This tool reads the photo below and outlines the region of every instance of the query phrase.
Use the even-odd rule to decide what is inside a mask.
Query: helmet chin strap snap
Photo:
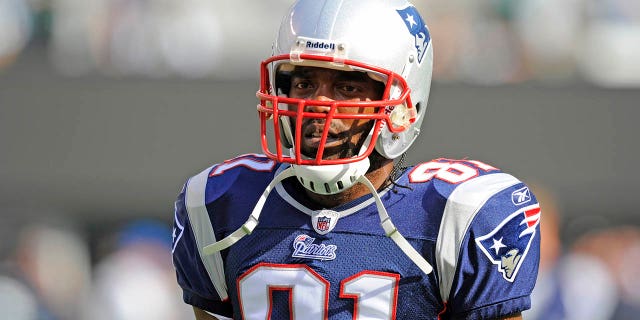
[[[389,116],[389,117],[394,128],[407,128],[411,125],[411,121],[415,118],[416,114],[414,109],[409,109],[405,104],[401,104],[394,107]]]

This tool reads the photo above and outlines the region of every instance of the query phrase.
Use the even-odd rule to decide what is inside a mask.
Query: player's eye
[[[342,85],[338,86],[338,89],[344,92],[351,93],[355,93],[361,91],[361,90],[359,87],[351,85],[345,84],[346,85]]]
[[[296,81],[295,83],[294,81],[293,87],[294,89],[303,90],[312,88],[312,86],[310,82],[306,81]]]

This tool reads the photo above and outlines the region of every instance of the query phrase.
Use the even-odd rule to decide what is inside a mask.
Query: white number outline
[[[314,284],[313,279],[318,284],[318,288],[313,289],[324,292],[319,299],[315,294],[313,299],[306,299],[306,301],[317,301],[322,309],[320,319],[328,320],[328,310],[330,283],[310,267],[304,264],[276,264],[263,262],[254,266],[237,278],[237,292],[242,318],[246,318],[245,314],[249,312],[257,312],[268,320],[272,312],[273,304],[273,291],[288,291],[289,297],[289,309],[291,313],[291,319],[312,319],[309,314],[297,311],[304,310],[310,310],[307,304],[304,309],[295,308],[296,291],[298,295],[307,294],[308,286]],[[394,273],[366,270],[344,279],[340,283],[339,298],[354,300],[354,307],[353,320],[359,320],[363,315],[361,311],[374,309],[379,304],[371,304],[369,300],[363,301],[362,297],[373,298],[370,294],[374,291],[377,298],[384,295],[385,291],[379,289],[387,289],[389,308],[386,312],[389,320],[395,320],[399,287],[400,275]],[[277,282],[283,275],[292,278],[284,283],[268,283],[268,281]],[[376,286],[365,293],[361,286],[364,286]],[[296,284],[300,286],[299,291],[295,289]],[[266,297],[261,296],[263,293]]]
[[[490,171],[499,170],[494,167],[479,161],[471,160],[469,161],[461,160],[438,159],[417,165],[409,174],[409,179],[411,183],[422,183],[430,181],[434,178],[453,184],[458,184],[476,177],[479,175],[479,170],[482,170],[486,172]]]
[[[266,311],[264,319],[269,319],[272,311],[272,292],[275,290],[290,290],[289,305],[291,314],[291,319],[296,319],[297,316],[294,304],[296,298],[294,294],[296,284],[303,286],[300,276],[300,272],[305,276],[310,276],[312,281],[316,279],[324,293],[319,300],[316,294],[314,300],[318,300],[322,306],[322,319],[328,319],[328,312],[329,290],[330,283],[309,266],[302,264],[276,264],[263,262],[254,266],[241,275],[237,280],[237,291],[242,317],[244,320],[248,308],[263,310],[263,308],[255,308],[258,301],[245,294],[243,299],[243,294],[251,290],[250,294],[257,295],[263,301],[267,301],[268,306],[262,306]],[[295,277],[296,283],[287,285],[274,283],[273,284],[263,283],[253,283],[249,281],[256,277],[260,280],[265,280],[261,273],[270,272],[268,271],[285,272],[298,272],[298,277]],[[243,304],[243,300],[252,301],[250,306]],[[268,297],[260,297],[263,292]],[[270,280],[277,278],[272,274]],[[304,316],[303,312],[300,316]],[[303,319],[311,319],[307,317]]]
[[[343,298],[354,299],[354,307],[353,318],[354,320],[361,319],[362,314],[360,310],[367,309],[364,307],[368,307],[370,300],[362,301],[361,298],[364,294],[371,292],[377,292],[377,296],[380,296],[383,292],[379,290],[382,287],[374,288],[365,292],[360,292],[356,291],[348,292],[348,287],[358,282],[361,282],[366,285],[372,285],[374,280],[388,280],[390,288],[389,308],[387,314],[387,319],[396,319],[396,315],[400,275],[392,273],[366,270],[345,279],[341,281],[339,298]],[[365,312],[366,319],[369,319],[373,317],[367,317]]]
[[[232,169],[239,166],[242,166],[254,171],[265,172],[272,171],[277,162],[271,159],[265,158],[258,154],[245,154],[239,156],[232,159],[227,160],[215,166],[211,171],[209,177],[212,177],[221,175],[228,170]]]

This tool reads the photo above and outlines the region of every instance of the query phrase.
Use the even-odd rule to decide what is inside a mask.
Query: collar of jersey
[[[330,209],[339,213],[340,218],[350,215],[359,211],[366,207],[375,203],[375,199],[370,195],[366,195],[362,197]],[[275,188],[276,191],[281,198],[298,210],[310,216],[317,211],[309,208],[299,202],[287,192],[282,183],[278,183]],[[289,167],[289,164],[281,164],[276,171],[276,176],[281,172]],[[382,197],[389,191],[392,185],[379,192],[379,196]],[[362,199],[367,199],[363,201]]]

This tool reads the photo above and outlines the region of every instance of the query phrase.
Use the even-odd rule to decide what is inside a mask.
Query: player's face
[[[341,100],[346,101],[369,101],[381,99],[384,88],[383,84],[372,79],[366,73],[343,71],[314,67],[297,67],[292,74],[291,81],[290,97],[310,100],[331,101]],[[340,157],[350,157],[355,156],[362,145],[373,124],[373,120],[333,119],[331,122],[323,156],[324,159],[332,159]],[[303,154],[309,157],[315,157],[323,134],[325,123],[325,119],[305,119],[302,125],[302,133],[301,150]],[[376,112],[376,108],[352,107],[337,108],[336,113],[355,113],[368,114]],[[326,106],[316,106],[310,105],[305,111],[309,112],[328,113],[330,108]],[[290,106],[291,110],[296,106]]]

